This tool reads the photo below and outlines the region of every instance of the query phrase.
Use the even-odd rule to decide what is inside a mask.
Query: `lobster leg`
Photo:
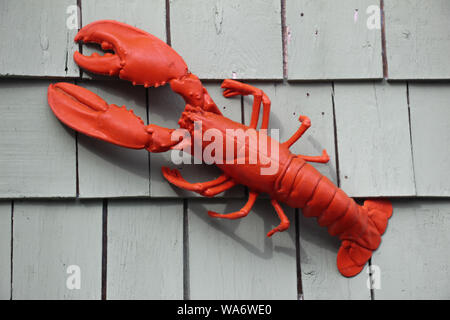
[[[259,194],[253,191],[250,191],[249,196],[249,198],[246,204],[238,211],[232,213],[224,214],[220,214],[212,211],[208,211],[208,215],[212,217],[218,218],[231,219],[235,219],[242,218],[248,215],[256,200],[258,195]]]
[[[271,199],[271,202],[277,213],[281,221],[279,225],[278,226],[267,233],[267,237],[271,237],[274,233],[284,231],[288,229],[290,224],[289,220],[285,214],[282,208],[279,204],[276,199]]]
[[[231,178],[227,176],[228,175],[223,174],[216,179],[211,181],[204,182],[198,183],[190,183],[183,178],[180,172],[176,169],[171,169],[167,167],[162,167],[161,169],[164,177],[171,183],[182,189],[193,191],[199,193],[201,193],[208,189],[222,184]]]
[[[324,149],[321,156],[311,156],[299,155],[297,156],[309,162],[323,163],[327,163],[330,159],[330,158],[325,149]]]
[[[250,94],[254,96],[254,99],[252,113],[250,124],[249,126],[254,129],[256,129],[259,117],[261,104],[262,102],[263,106],[263,117],[262,122],[261,129],[267,129],[268,127],[270,111],[271,102],[267,95],[260,89],[253,86],[229,79],[225,79],[222,84],[221,87],[225,89],[223,93],[224,97],[232,97],[238,95],[248,95]]]
[[[200,193],[202,195],[208,197],[212,197],[225,191],[237,185],[237,183],[233,180],[228,180],[223,183],[214,187],[208,188]]]
[[[286,145],[288,148],[292,145],[300,138],[301,138],[304,133],[309,129],[311,125],[311,121],[310,120],[307,116],[301,115],[299,118],[300,123],[301,121],[301,125],[300,127],[286,142],[282,143],[282,145]]]

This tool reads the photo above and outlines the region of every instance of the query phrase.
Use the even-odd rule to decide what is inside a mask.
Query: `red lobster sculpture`
[[[167,180],[178,187],[196,192],[208,197],[216,195],[240,183],[249,188],[249,200],[240,211],[227,214],[208,212],[211,217],[233,219],[245,217],[251,209],[258,195],[264,192],[270,195],[272,204],[281,221],[279,225],[268,233],[269,238],[276,232],[286,230],[290,223],[278,202],[283,202],[294,208],[301,208],[304,216],[317,218],[319,225],[327,227],[330,234],[338,237],[343,241],[337,256],[337,267],[344,276],[353,276],[359,273],[378,246],[392,212],[391,202],[384,200],[367,200],[362,207],[306,162],[326,163],[329,159],[325,149],[322,156],[293,155],[288,148],[298,140],[311,125],[307,116],[300,116],[301,125],[291,138],[281,144],[266,135],[264,130],[256,131],[258,140],[266,139],[268,145],[277,145],[279,153],[270,155],[270,146],[264,151],[258,150],[258,159],[267,158],[279,168],[272,174],[261,175],[261,169],[270,165],[259,160],[254,164],[224,161],[216,165],[224,172],[216,180],[200,183],[188,183],[178,171],[163,167],[161,171]],[[76,52],[73,57],[78,65],[94,73],[119,77],[131,81],[136,85],[152,86],[156,87],[169,83],[172,89],[184,98],[186,105],[178,124],[192,135],[197,130],[194,123],[201,120],[202,130],[215,129],[226,135],[228,129],[256,129],[262,103],[263,112],[261,129],[267,129],[271,102],[263,91],[252,86],[228,79],[223,82],[224,96],[253,95],[254,100],[250,126],[235,122],[223,116],[197,76],[190,73],[184,61],[171,47],[151,34],[120,22],[105,20],[92,23],[82,28],[76,36],[75,41],[91,42],[101,44],[102,49],[114,51],[103,56],[95,53],[88,57]],[[48,87],[48,102],[56,116],[68,126],[87,135],[128,148],[140,149],[144,148],[151,152],[160,152],[194,146],[193,139],[172,139],[173,130],[152,124],[144,125],[143,121],[130,110],[113,104],[109,105],[97,95],[81,87],[67,83],[56,83]],[[242,141],[236,138],[233,147],[247,151],[252,148],[247,140]],[[208,146],[209,142],[201,141],[202,150]]]

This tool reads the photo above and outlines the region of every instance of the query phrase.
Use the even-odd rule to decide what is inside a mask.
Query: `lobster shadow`
[[[225,235],[228,239],[219,236],[218,242],[227,242],[231,240],[239,245],[253,255],[268,261],[276,254],[283,254],[295,259],[296,255],[295,242],[295,230],[293,222],[289,229],[282,233],[277,233],[270,238],[266,237],[266,233],[279,224],[279,220],[275,211],[268,200],[262,199],[257,200],[253,209],[246,218],[235,220],[230,220],[213,218],[208,216],[208,210],[214,210],[220,213],[227,213],[239,210],[247,200],[202,199],[190,200],[189,213],[189,222],[200,219],[202,224],[206,224],[206,228]],[[294,221],[294,210],[286,211],[289,220]],[[196,216],[193,220],[192,214]]]

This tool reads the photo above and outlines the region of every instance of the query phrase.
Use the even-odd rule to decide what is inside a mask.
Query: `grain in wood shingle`
[[[409,200],[394,200],[394,213],[390,220],[380,247],[374,254],[372,258],[373,272],[375,299],[448,299],[450,295],[450,279],[448,275],[450,271],[449,263],[450,257],[450,237],[448,231],[450,227],[450,200],[426,199]]]
[[[335,107],[340,181],[342,189],[351,196],[362,197],[393,196],[411,196],[415,195],[414,177],[411,150],[406,83],[390,84],[385,82],[379,83],[335,83]]]
[[[0,75],[28,76],[45,77],[50,76],[67,77],[79,77],[79,70],[72,58],[73,53],[77,49],[77,45],[72,41],[77,31],[77,24],[72,24],[77,13],[76,6],[77,0],[44,0],[38,1],[16,0],[6,0],[0,2],[0,38],[2,42],[0,49]]]
[[[183,200],[135,200],[118,200],[108,201],[108,222],[107,297],[109,299],[183,299]]]
[[[9,300],[11,292],[10,293],[11,285],[11,234],[12,212],[11,202],[3,201],[0,204],[0,300]]]
[[[13,299],[100,299],[101,294],[102,268],[102,201],[92,201],[80,202],[72,200],[66,201],[20,201],[14,203],[13,250],[13,280],[12,285]],[[78,290],[71,286],[76,284],[76,276],[79,276],[80,286]]]
[[[369,275],[367,271],[368,265],[356,276],[352,278],[345,278],[339,272],[336,265],[336,258],[341,242],[337,237],[333,237],[328,234],[327,229],[319,226],[316,218],[307,218],[302,215],[299,219],[300,262],[303,297],[306,300],[324,299],[327,300],[334,299],[338,300],[357,299],[366,300],[370,299],[370,291],[367,286],[367,282]]]
[[[267,238],[265,234],[280,223],[275,211],[268,200],[259,199],[247,217],[239,220],[230,220],[211,218],[206,214],[207,210],[212,210],[222,213],[232,212],[240,209],[244,204],[244,200],[222,200],[218,201],[203,199],[193,199],[188,201],[189,237],[189,259],[190,299],[297,299],[296,257],[294,228],[292,223],[290,230],[276,234],[271,238]],[[289,219],[293,220],[294,209],[284,208]]]
[[[412,143],[415,177],[418,196],[450,196],[450,150],[449,146],[450,140],[450,110],[449,106],[450,96],[450,84],[444,84],[432,83],[426,84],[409,84],[409,94],[411,118],[411,125]]]
[[[419,0],[400,0],[396,1],[385,1],[386,33],[386,49],[388,65],[388,75],[390,79],[450,79],[450,22],[449,18],[450,12],[450,2],[446,0],[423,1]]]
[[[76,145],[74,132],[59,121],[55,116],[48,105],[47,98],[47,88],[51,82],[43,80],[19,80],[5,79],[0,82],[0,94],[2,98],[0,102],[1,121],[0,132],[0,197],[8,198],[37,197],[74,197],[76,193]]]
[[[190,70],[201,78],[210,79],[236,78],[241,79],[279,79],[283,78],[282,53],[281,16],[281,5],[279,0],[263,1],[249,0],[245,1],[233,0],[228,1],[190,0],[176,0],[170,2],[170,22],[172,46],[185,60]]]
[[[286,4],[287,42],[288,46],[288,80],[294,80],[353,79],[366,78],[373,79],[383,77],[381,46],[381,31],[375,22],[379,22],[379,1],[369,0],[341,0],[337,1],[319,0],[312,1],[304,0],[288,0]]]

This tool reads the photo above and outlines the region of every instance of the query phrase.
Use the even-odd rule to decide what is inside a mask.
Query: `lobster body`
[[[279,203],[285,203],[294,208],[300,208],[305,216],[317,218],[319,225],[327,227],[330,234],[338,237],[343,241],[337,256],[337,267],[344,276],[353,276],[359,273],[378,246],[392,211],[391,203],[386,200],[366,200],[362,207],[307,162],[327,163],[329,158],[324,149],[321,156],[309,156],[292,154],[289,149],[306,131],[312,124],[307,116],[300,116],[301,127],[286,141],[281,143],[267,134],[271,102],[263,91],[247,84],[228,79],[222,83],[223,95],[228,98],[240,95],[253,95],[253,108],[249,126],[231,120],[223,116],[197,76],[190,72],[182,58],[169,46],[149,33],[116,21],[106,20],[91,23],[80,30],[74,40],[101,44],[102,49],[115,51],[101,56],[97,54],[87,57],[77,52],[74,56],[75,61],[82,67],[92,72],[107,75],[116,75],[123,79],[132,81],[134,85],[156,86],[167,84],[186,101],[186,106],[178,122],[185,134],[177,136],[178,131],[153,124],[145,125],[141,119],[125,108],[107,104],[103,99],[86,89],[72,84],[60,83],[50,85],[48,91],[48,102],[58,119],[74,129],[90,136],[125,147],[137,149],[144,148],[150,152],[164,152],[170,150],[183,150],[197,157],[197,151],[209,157],[208,163],[217,165],[224,173],[212,181],[192,183],[186,181],[176,169],[162,168],[162,174],[172,185],[210,197],[221,193],[239,184],[249,188],[249,200],[239,211],[225,214],[208,211],[211,217],[230,219],[242,218],[248,215],[259,194],[268,193],[281,224],[268,232],[267,236],[286,230],[290,223]],[[256,129],[262,105],[263,111],[260,131]]]
[[[202,136],[209,130],[214,129],[227,139],[231,139],[233,147],[232,158],[227,157],[225,147],[221,152],[222,157],[217,165],[222,171],[234,181],[239,184],[245,185],[254,192],[261,193],[268,193],[273,200],[284,203],[294,208],[300,208],[306,217],[316,217],[320,226],[327,227],[330,234],[339,237],[343,242],[338,254],[338,268],[345,275],[352,275],[362,269],[374,250],[378,248],[392,210],[390,202],[382,200],[368,200],[364,206],[360,206],[341,189],[336,186],[326,177],[301,157],[290,152],[287,146],[267,136],[265,132],[255,131],[253,138],[249,135],[239,136],[229,134],[235,132],[249,132],[252,128],[217,114],[187,106],[179,122],[180,126],[190,132],[191,136],[195,135],[195,122],[202,124]],[[261,175],[261,168],[273,167],[277,168],[273,174]],[[201,148],[204,152],[211,143],[201,140]],[[243,161],[238,162],[238,150],[242,150]],[[251,164],[250,156],[254,151],[256,163]],[[270,159],[264,165],[261,159]],[[193,153],[194,147],[188,150]],[[191,141],[192,146],[196,143]]]

